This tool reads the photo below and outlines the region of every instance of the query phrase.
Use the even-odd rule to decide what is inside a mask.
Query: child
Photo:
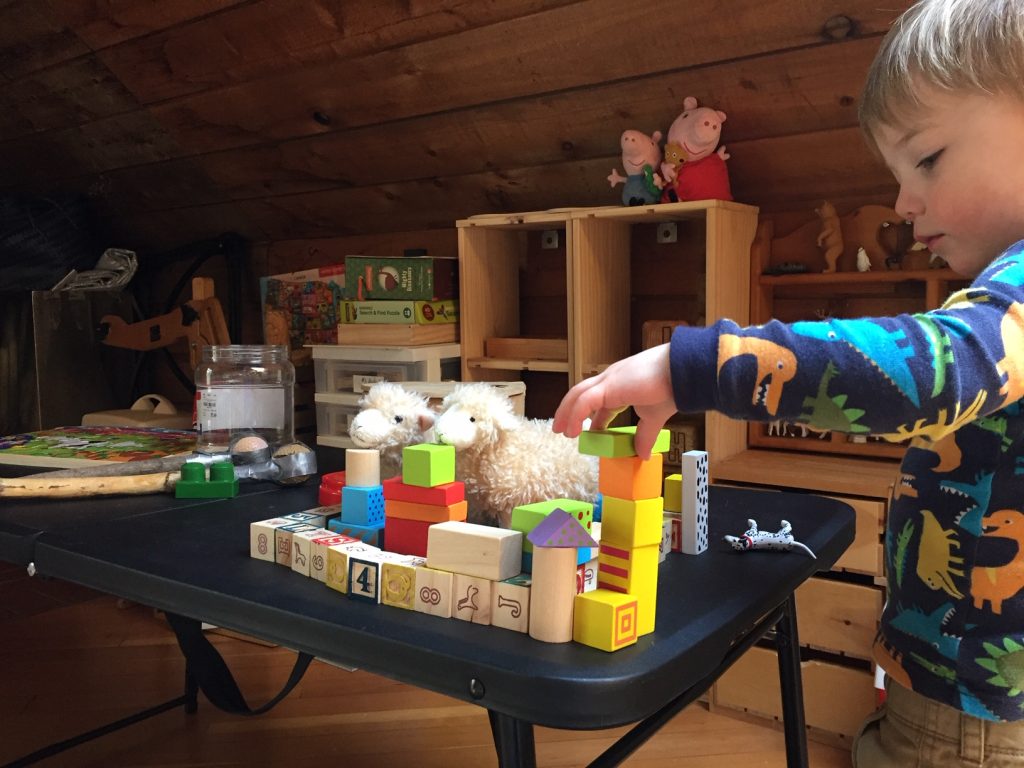
[[[903,460],[888,514],[886,541],[888,593],[874,656],[891,680],[887,705],[867,723],[853,750],[856,766],[1024,766],[1024,377],[1024,0],[922,0],[906,12],[888,34],[870,71],[859,114],[865,134],[901,184],[895,209],[914,224],[915,237],[974,284],[950,297],[941,309],[917,315],[741,327],[725,319],[708,328],[677,327],[669,344],[644,351],[573,387],[558,408],[552,428],[569,436],[577,435],[586,416],[599,428],[630,404],[639,418],[635,449],[647,457],[658,431],[673,413],[715,409],[735,418],[800,422],[819,429],[880,435],[895,441],[913,438]]]

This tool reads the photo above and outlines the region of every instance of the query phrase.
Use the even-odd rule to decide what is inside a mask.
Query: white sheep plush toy
[[[361,448],[376,449],[380,451],[381,477],[386,478],[401,474],[402,450],[407,446],[433,440],[431,430],[436,414],[430,409],[427,398],[392,382],[377,382],[359,401],[360,411],[350,423],[349,434],[355,444]]]
[[[577,439],[565,437],[552,431],[551,420],[524,419],[516,414],[508,397],[486,382],[458,384],[443,400],[440,413],[434,423],[435,440],[455,446],[457,457],[456,467],[459,478],[465,482],[470,510],[475,510],[477,519],[471,522],[494,523],[503,528],[509,528],[512,510],[517,506],[558,498],[568,498],[592,502],[596,500],[598,489],[598,465],[597,458],[580,454]]]

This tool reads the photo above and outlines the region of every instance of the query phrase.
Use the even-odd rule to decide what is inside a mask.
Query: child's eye
[[[924,158],[918,163],[917,168],[927,171],[932,169],[935,165],[938,159],[943,152],[941,149]]]

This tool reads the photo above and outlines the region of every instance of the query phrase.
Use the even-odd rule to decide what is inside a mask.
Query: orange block
[[[385,513],[387,517],[428,522],[433,523],[451,521],[465,521],[467,517],[468,504],[465,500],[445,506],[405,501],[391,500],[386,502]]]
[[[650,459],[645,460],[635,456],[631,456],[612,458],[601,456],[599,466],[599,490],[603,495],[622,499],[639,500],[654,498],[662,496],[663,453],[653,453]]]

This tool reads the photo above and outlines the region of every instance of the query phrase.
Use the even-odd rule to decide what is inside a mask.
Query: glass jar
[[[202,360],[195,373],[196,403],[197,451],[207,453],[227,452],[232,438],[240,434],[255,434],[265,439],[272,449],[294,441],[294,393],[295,371],[285,346],[255,345],[216,345],[203,348]]]

